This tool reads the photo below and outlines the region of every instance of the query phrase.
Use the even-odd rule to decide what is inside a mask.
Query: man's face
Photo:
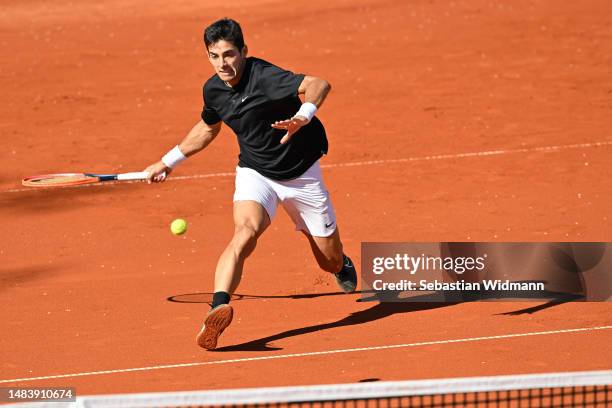
[[[208,46],[208,58],[220,79],[226,82],[232,86],[236,85],[240,79],[246,60],[246,46],[243,47],[243,51],[241,53],[236,46],[229,42],[224,40],[221,40]]]

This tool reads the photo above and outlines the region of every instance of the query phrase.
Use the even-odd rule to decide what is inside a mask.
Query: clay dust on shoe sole
[[[196,338],[198,345],[208,350],[216,349],[218,338],[231,322],[233,317],[233,310],[231,306],[227,305],[223,305],[211,311],[204,321],[204,326]]]

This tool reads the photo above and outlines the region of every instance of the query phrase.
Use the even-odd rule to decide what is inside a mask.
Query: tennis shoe
[[[228,304],[221,304],[212,309],[208,312],[203,326],[196,338],[197,342],[199,346],[208,350],[213,350],[216,348],[219,337],[230,324],[233,317],[233,308]]]
[[[355,291],[357,286],[357,272],[355,266],[350,258],[343,254],[343,266],[341,270],[334,275],[338,284],[342,291],[346,293],[350,293]]]

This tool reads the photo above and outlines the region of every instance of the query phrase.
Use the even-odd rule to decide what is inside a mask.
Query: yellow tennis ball
[[[170,228],[171,232],[175,235],[180,235],[186,232],[187,228],[187,222],[183,219],[178,218],[180,219],[175,219],[171,224]]]

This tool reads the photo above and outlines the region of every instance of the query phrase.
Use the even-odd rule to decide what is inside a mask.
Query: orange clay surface
[[[611,1],[558,2],[553,0],[359,1],[237,1],[233,2],[137,0],[67,1],[5,0],[0,11],[0,81],[2,105],[0,112],[0,296],[0,386],[75,386],[78,394],[115,393],[354,382],[365,379],[392,380],[603,369],[612,368],[612,329],[381,349],[371,347],[612,325],[612,305],[605,303],[473,303],[454,305],[362,303],[357,295],[339,295],[332,277],[318,269],[306,242],[281,210],[248,262],[239,292],[265,297],[234,301],[235,320],[221,338],[219,352],[205,352],[194,341],[208,307],[200,294],[211,290],[216,260],[232,234],[231,202],[237,151],[235,136],[225,127],[213,145],[178,168],[164,185],[120,184],[53,190],[24,190],[19,179],[32,174],[73,171],[114,172],[142,170],[178,142],[200,117],[202,84],[213,72],[203,53],[202,28],[219,17],[230,16],[242,23],[251,54],[286,68],[326,78],[334,87],[319,115],[327,127],[331,148],[323,171],[337,211],[346,252],[359,264],[361,241],[611,241],[612,63]],[[189,231],[179,238],[170,234],[169,224],[177,216],[189,220]],[[170,296],[184,295],[192,303],[167,301]],[[320,352],[356,348],[367,350],[330,354]],[[81,373],[92,375],[32,379]],[[284,355],[282,359],[243,360]],[[146,370],[101,373],[142,367]]]

